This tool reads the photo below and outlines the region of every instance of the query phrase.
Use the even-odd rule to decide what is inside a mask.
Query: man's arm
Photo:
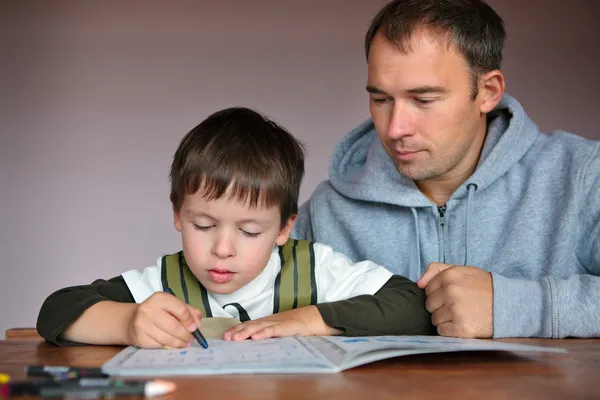
[[[432,263],[418,283],[420,287],[425,288],[428,296],[426,304],[441,335],[476,337],[537,337],[556,338],[573,337],[600,337],[600,146],[597,144],[595,153],[586,164],[586,168],[573,181],[581,198],[580,212],[572,233],[573,238],[563,245],[573,246],[572,258],[553,262],[565,263],[564,269],[559,265],[551,269],[569,271],[580,270],[581,274],[561,277],[549,276],[537,280],[515,279],[495,273],[489,273],[479,268]],[[450,312],[446,304],[453,304]]]

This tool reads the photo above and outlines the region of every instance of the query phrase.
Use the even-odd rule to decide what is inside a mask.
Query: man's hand
[[[200,325],[202,316],[201,311],[183,302],[170,294],[157,292],[133,309],[129,319],[127,335],[129,344],[142,348],[177,348],[188,347],[194,339],[191,333]]]
[[[421,288],[425,288],[427,310],[432,313],[432,322],[440,335],[447,336],[477,338],[489,338],[493,336],[493,294],[492,277],[490,273],[480,268],[468,266],[458,266],[439,263],[431,263],[417,284]]]
[[[223,340],[234,341],[243,340],[249,338],[255,340],[276,337],[283,337],[299,335],[306,336],[323,336],[339,334],[342,332],[333,328],[325,324],[321,315],[316,306],[312,305],[275,314],[255,320],[247,321],[231,328],[223,333]]]

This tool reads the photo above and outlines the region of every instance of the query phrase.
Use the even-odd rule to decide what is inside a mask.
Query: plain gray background
[[[126,270],[151,265],[160,254],[179,250],[180,238],[173,227],[168,192],[168,171],[174,150],[185,133],[213,111],[233,105],[248,105],[275,118],[305,143],[309,152],[301,200],[306,200],[318,182],[326,178],[328,162],[334,146],[345,133],[368,117],[363,36],[373,15],[386,1],[370,0],[139,1],[42,1],[0,1],[0,253],[2,262],[0,284],[0,331],[14,326],[34,326],[39,307],[46,296],[64,286],[89,283],[97,278],[110,278]],[[507,92],[517,97],[543,130],[562,129],[600,140],[597,120],[600,101],[600,35],[599,30],[600,2],[593,0],[551,1],[543,0],[494,0],[489,2],[505,20],[509,36],[503,67],[508,81]]]

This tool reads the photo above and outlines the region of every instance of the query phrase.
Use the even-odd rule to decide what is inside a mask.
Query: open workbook
[[[209,347],[204,349],[196,345],[186,349],[175,350],[126,348],[101,367],[105,373],[118,376],[154,376],[271,373],[333,373],[387,358],[417,354],[465,351],[505,351],[524,352],[531,351],[554,352],[565,352],[565,349],[514,344],[503,342],[472,339],[462,339],[431,336],[394,336],[348,337],[335,336],[325,337],[299,337],[292,337],[234,342],[217,339],[208,339]]]

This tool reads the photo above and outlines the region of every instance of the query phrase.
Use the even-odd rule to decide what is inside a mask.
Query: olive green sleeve
[[[416,284],[408,279],[394,274],[380,290],[373,295],[363,295],[344,300],[334,302],[317,304],[319,310],[323,319],[327,325],[343,331],[346,336],[404,335],[427,335],[436,334],[436,330],[431,321],[431,314],[425,309],[425,293],[423,289],[418,288]]]
[[[88,285],[74,286],[61,289],[51,294],[44,302],[38,315],[36,327],[39,334],[47,341],[60,346],[68,346],[79,345],[80,343],[72,342],[61,339],[61,334],[89,308],[99,302],[106,300],[127,303],[136,303],[122,276],[118,276],[107,280],[99,279]]]

